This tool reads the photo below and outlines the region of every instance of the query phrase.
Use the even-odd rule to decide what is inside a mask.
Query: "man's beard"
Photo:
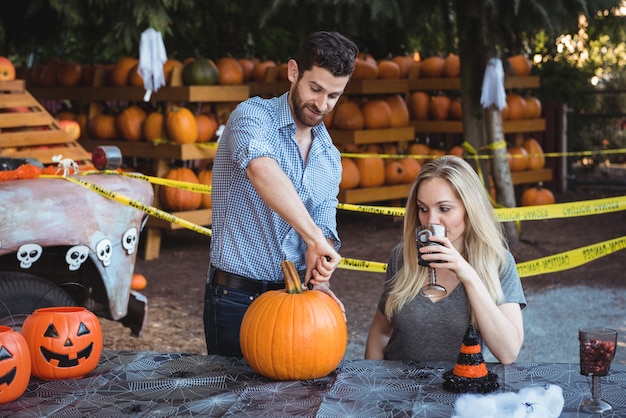
[[[297,82],[293,89],[292,100],[292,105],[295,116],[298,120],[300,122],[306,126],[311,127],[318,125],[323,121],[327,114],[328,113],[319,113],[319,111],[315,106],[309,105],[304,104],[301,98],[299,91],[299,82]],[[317,117],[313,117],[308,113],[306,111],[307,108],[320,115]]]

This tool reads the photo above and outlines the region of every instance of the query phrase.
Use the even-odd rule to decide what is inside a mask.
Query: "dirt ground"
[[[103,320],[104,349],[122,349],[172,351],[206,354],[202,324],[202,310],[206,271],[209,263],[210,238],[188,230],[166,231],[163,238],[159,259],[149,261],[138,256],[136,271],[146,276],[149,285],[141,292],[148,297],[149,321],[141,337],[135,339],[119,323]],[[623,212],[574,218],[521,222],[520,242],[511,249],[518,262],[528,261],[593,244],[610,239],[626,236],[626,219]],[[347,311],[349,336],[346,359],[362,359],[365,339],[384,280],[384,274],[338,269],[331,282],[335,293],[343,300]],[[339,211],[338,218],[339,231],[343,244],[340,254],[345,257],[371,261],[387,262],[389,251],[401,236],[402,221],[395,217]],[[527,296],[565,287],[584,285],[599,288],[605,287],[616,294],[621,294],[626,286],[624,271],[624,250],[570,270],[524,278],[522,282]],[[623,191],[605,190],[587,188],[556,196],[557,202],[578,201],[623,195]],[[626,315],[621,315],[621,324],[598,324],[624,327]],[[626,351],[623,338],[619,350]],[[554,300],[556,310],[560,300]],[[587,310],[581,305],[581,315]]]

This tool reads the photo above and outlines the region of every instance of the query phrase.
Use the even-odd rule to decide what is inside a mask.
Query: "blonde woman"
[[[522,311],[526,303],[514,258],[508,250],[501,226],[489,201],[479,178],[471,166],[462,159],[454,156],[446,156],[424,164],[409,193],[404,222],[403,241],[392,249],[384,288],[367,338],[365,359],[382,359],[424,361],[433,360],[456,361],[467,325],[471,323],[478,329],[482,343],[486,345],[497,360],[504,364],[512,363],[518,356],[524,337]],[[428,268],[418,264],[418,250],[416,240],[416,228],[426,224],[439,224],[445,227],[446,237],[431,236],[430,241],[438,243],[420,248],[420,256],[436,270],[437,283],[444,286],[448,292],[443,296],[429,298],[419,295],[419,291],[428,281]]]

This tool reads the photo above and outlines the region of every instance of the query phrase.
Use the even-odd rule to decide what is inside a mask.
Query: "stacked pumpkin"
[[[337,105],[333,111],[325,121],[327,129],[348,130],[377,129],[384,129],[406,127],[409,123],[409,111],[406,103],[401,95],[397,94],[389,94],[363,99],[347,96]]]
[[[462,120],[462,108],[460,99],[441,94],[431,95],[423,91],[414,91],[409,96],[409,105],[411,120],[419,121],[428,120]],[[429,57],[421,61],[419,67],[419,78],[456,78],[460,76],[460,59],[458,55],[451,53],[447,57],[435,56]]]
[[[360,187],[377,187],[385,185],[410,184],[418,175],[423,163],[444,155],[454,155],[464,158],[464,149],[459,145],[454,145],[446,150],[433,148],[423,143],[415,142],[408,145],[402,153],[399,149],[399,144],[394,143],[359,145],[350,145],[339,147],[340,151],[346,153],[372,154],[372,157],[342,157],[342,180],[340,184],[340,190],[348,190]],[[394,157],[382,158],[380,154],[392,155]]]
[[[409,78],[411,74],[416,73],[419,66],[418,62],[413,57],[406,55],[397,55],[387,59],[376,60],[373,56],[367,53],[360,53],[355,60],[355,68],[351,78],[354,80],[371,80],[380,79],[384,80],[397,79],[404,79]]]
[[[201,193],[197,191],[189,190],[194,185],[199,184],[212,186],[212,170],[208,169],[203,169],[197,174],[191,169],[187,167],[173,167],[168,172],[164,178],[172,181],[172,185],[164,186],[160,186],[159,191],[159,202],[164,209],[176,212],[197,210],[201,208],[207,209],[212,207],[212,199],[210,193]]]
[[[545,164],[545,158],[543,150],[539,142],[534,138],[528,138],[523,140],[522,145],[514,146],[508,148],[508,156],[509,168],[511,172],[516,172],[528,170],[538,170],[544,168]]]
[[[216,140],[216,135],[219,125],[216,114],[209,112],[195,114],[185,107],[173,107],[166,111],[154,111],[146,112],[140,105],[131,105],[117,114],[101,113],[91,118],[87,123],[87,128],[90,134],[94,139],[109,140],[121,139],[133,142],[141,141],[156,142],[163,140],[168,140],[177,144],[186,144]]]
[[[509,120],[537,119],[541,117],[542,109],[542,103],[537,97],[529,95],[525,97],[516,93],[509,93],[506,97],[506,106],[502,111],[502,120]]]
[[[437,121],[450,120],[462,120],[462,106],[459,98],[441,94],[430,95],[423,91],[414,91],[409,96],[409,108],[411,119],[417,121],[433,120]]]

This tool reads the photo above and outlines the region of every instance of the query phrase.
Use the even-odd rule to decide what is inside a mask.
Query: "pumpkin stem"
[[[281,262],[281,267],[285,280],[286,289],[287,293],[292,294],[302,293],[302,283],[292,261],[286,260]]]

